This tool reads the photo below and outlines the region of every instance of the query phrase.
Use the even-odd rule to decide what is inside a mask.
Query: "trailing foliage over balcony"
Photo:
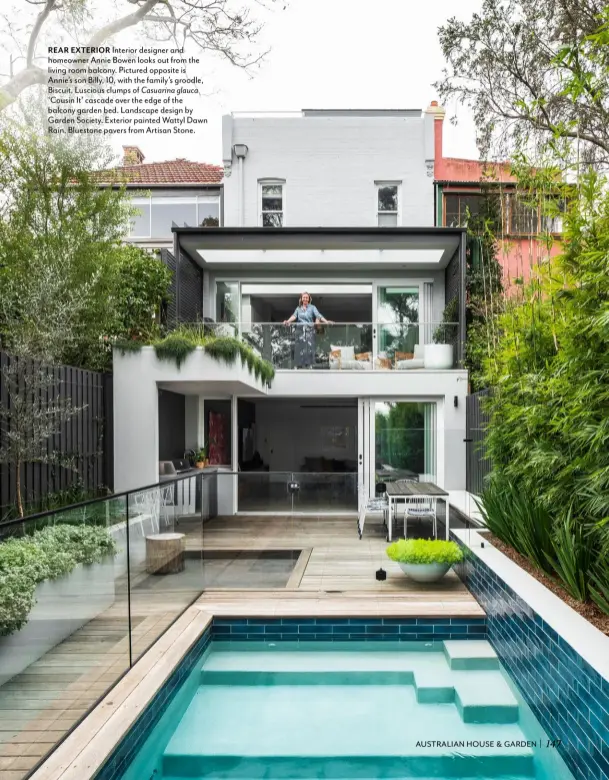
[[[204,335],[184,328],[176,330],[161,340],[151,343],[159,360],[174,362],[178,368],[182,365],[189,355],[200,346],[206,354],[217,360],[224,362],[229,365],[234,365],[239,359],[257,379],[270,386],[275,374],[275,370],[271,363],[260,357],[249,345],[234,337],[224,336]],[[117,341],[114,345],[122,354],[139,351],[145,344],[139,341]]]

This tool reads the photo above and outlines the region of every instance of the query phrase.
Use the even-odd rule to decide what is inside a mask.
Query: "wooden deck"
[[[215,519],[202,526],[184,519],[176,529],[186,533],[189,564],[184,575],[151,578],[141,572],[131,578],[132,654],[136,660],[198,595],[197,607],[211,614],[250,616],[338,615],[439,616],[469,617],[485,614],[453,572],[436,585],[423,586],[410,582],[386,555],[385,533],[380,523],[367,522],[364,538],[359,541],[355,517],[319,516],[241,516]],[[128,668],[127,594],[125,580],[117,580],[115,604],[0,689],[0,780],[21,780]],[[235,569],[237,587],[203,589],[202,573],[208,565],[207,555],[218,555],[220,577],[229,565]],[[279,572],[286,585],[276,587],[277,571],[272,551],[293,551],[288,557],[289,570]],[[388,573],[386,581],[376,581],[374,572],[381,567]]]

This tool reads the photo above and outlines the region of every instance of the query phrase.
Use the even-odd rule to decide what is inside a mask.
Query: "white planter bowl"
[[[428,583],[436,582],[443,578],[451,567],[451,564],[439,563],[419,564],[398,563],[404,573],[415,582]]]
[[[453,349],[452,345],[444,344],[426,344],[424,354],[424,365],[425,369],[451,369],[453,366]]]

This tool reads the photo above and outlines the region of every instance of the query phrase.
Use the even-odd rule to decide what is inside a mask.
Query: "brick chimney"
[[[123,146],[123,165],[126,166],[138,165],[142,163],[145,158],[143,153],[138,146]]]
[[[443,123],[446,112],[444,108],[438,104],[438,101],[433,100],[425,112],[434,116],[434,175],[436,179],[441,178],[441,171],[443,167],[442,161],[443,159]]]

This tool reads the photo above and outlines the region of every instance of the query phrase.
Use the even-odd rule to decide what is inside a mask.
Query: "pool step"
[[[501,727],[480,716],[482,702],[459,692],[462,680],[470,675],[480,678],[497,677],[493,672],[458,672],[453,703],[418,703],[414,685],[400,682],[378,684],[266,685],[236,684],[233,678],[227,685],[210,684],[200,686],[164,752],[163,776],[180,777],[250,778],[255,777],[354,777],[494,777],[500,775],[533,775],[533,751],[523,746],[526,737],[517,723],[502,721]],[[458,710],[457,699],[461,694],[465,716]]]
[[[443,644],[445,656],[451,670],[490,670],[499,669],[499,660],[493,648],[487,640],[469,640],[465,641],[455,640],[445,640]]]
[[[343,778],[361,779],[436,778],[444,779],[455,778],[501,778],[517,776],[522,779],[535,777],[533,756],[524,752],[520,754],[498,754],[482,758],[473,755],[447,756],[402,755],[389,757],[383,756],[344,756],[336,757],[314,756],[248,756],[234,755],[166,756],[163,765],[163,777],[199,779],[205,778],[250,780],[254,778],[266,778],[270,780],[293,778]]]
[[[518,722],[519,716],[518,702],[506,681],[502,678],[494,678],[492,685],[485,685],[479,678],[483,675],[472,673],[463,673],[455,687],[455,702],[458,710],[464,722],[469,723],[505,724]]]
[[[202,669],[200,681],[203,686],[243,686],[247,687],[266,686],[318,686],[322,685],[341,686],[413,686],[418,704],[440,704],[455,703],[463,721],[467,723],[516,723],[518,719],[518,704],[511,690],[500,674],[486,671],[480,672],[455,672],[430,667],[413,671],[408,670],[366,671],[271,671],[258,670],[218,671]]]
[[[202,668],[200,679],[201,685],[229,685],[262,686],[292,685],[296,686],[329,685],[414,685],[414,673],[409,670],[365,671],[337,671],[331,670],[275,671],[255,670],[221,671],[209,670]]]

